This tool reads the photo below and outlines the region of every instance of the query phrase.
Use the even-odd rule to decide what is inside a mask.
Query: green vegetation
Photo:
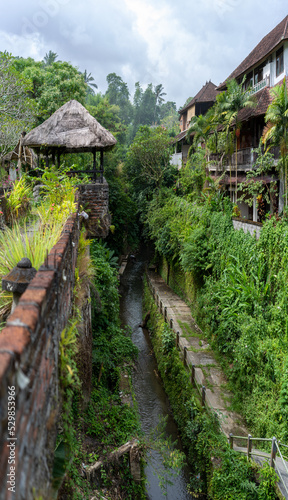
[[[149,324],[152,341],[157,360],[160,373],[167,393],[186,453],[187,459],[192,469],[189,490],[195,494],[208,493],[208,498],[219,500],[226,500],[237,498],[245,500],[250,499],[276,499],[275,488],[277,477],[274,471],[268,465],[260,469],[254,464],[230,449],[226,438],[220,431],[219,422],[214,414],[208,414],[200,407],[195,389],[192,387],[190,375],[179,358],[179,354],[175,346],[175,334],[168,326],[158,312],[151,294],[146,285],[145,290],[145,310],[150,310],[151,314]]]
[[[91,262],[86,253],[87,241],[81,236],[77,266],[77,276],[81,276],[82,286],[88,269],[88,280],[92,282],[93,378],[89,402],[85,405],[82,399],[82,383],[79,378],[76,360],[78,340],[77,325],[81,320],[76,309],[70,326],[61,335],[60,353],[61,361],[61,383],[64,401],[60,428],[62,429],[58,436],[54,465],[55,488],[59,486],[63,480],[62,469],[66,470],[65,479],[58,494],[59,499],[64,498],[79,499],[92,497],[93,493],[101,491],[110,498],[144,499],[143,486],[135,483],[129,471],[129,465],[126,457],[120,459],[108,467],[102,468],[98,478],[99,484],[91,485],[82,473],[84,463],[84,470],[100,458],[104,458],[107,454],[125,443],[130,439],[141,434],[136,405],[130,406],[122,402],[119,387],[120,374],[124,369],[129,375],[137,351],[130,338],[129,333],[121,329],[119,323],[119,307],[118,284],[116,270],[110,266],[107,248],[94,240],[91,246]],[[76,286],[76,300],[81,294],[81,284],[77,279]]]
[[[17,143],[22,130],[26,127],[26,129],[31,127],[34,121],[33,116],[34,109],[33,102],[29,97],[29,93],[31,89],[31,83],[20,71],[16,70],[13,64],[14,60],[10,54],[0,52],[0,158],[13,148]]]
[[[284,78],[282,85],[272,89],[273,101],[269,106],[265,118],[267,125],[264,134],[263,142],[269,149],[275,145],[280,146],[281,156],[281,161],[280,166],[284,180],[285,192],[285,206],[287,206],[287,163],[288,141],[288,96],[286,82],[286,78]]]
[[[234,408],[241,411],[254,435],[261,437],[271,437],[275,435],[280,439],[287,440],[287,424],[284,400],[279,396],[284,392],[287,343],[287,301],[286,297],[287,263],[287,223],[285,219],[277,220],[274,216],[264,224],[259,241],[248,234],[234,230],[231,218],[232,208],[228,199],[218,195],[212,195],[197,205],[167,192],[165,202],[160,194],[150,205],[148,219],[150,233],[154,240],[157,251],[169,261],[172,268],[179,261],[183,273],[192,283],[193,313],[213,348],[218,352],[235,395],[233,402]]]
[[[1,156],[16,145],[20,130],[42,122],[69,99],[76,99],[86,106],[90,113],[117,137],[117,147],[105,156],[105,172],[110,188],[110,208],[113,220],[107,246],[94,242],[91,246],[92,267],[84,256],[76,271],[76,295],[81,296],[81,284],[92,282],[93,358],[93,384],[90,403],[85,407],[81,397],[81,384],[75,359],[78,342],[77,329],[79,314],[76,305],[71,323],[62,334],[60,349],[63,398],[62,431],[58,438],[55,456],[55,480],[60,484],[66,469],[68,474],[61,489],[62,498],[88,498],[94,491],[81,474],[81,464],[88,465],[140,432],[136,408],[124,405],[119,395],[119,378],[124,366],[129,375],[136,352],[128,333],[120,328],[115,256],[137,246],[141,235],[155,244],[157,264],[172,287],[190,302],[194,316],[221,361],[231,388],[234,392],[233,409],[241,412],[253,434],[259,437],[276,437],[288,443],[288,381],[287,377],[288,317],[287,289],[288,225],[287,213],[265,219],[259,240],[232,228],[232,204],[220,188],[220,182],[208,178],[208,152],[231,156],[237,140],[238,113],[243,107],[253,105],[247,93],[233,81],[228,83],[228,90],[217,97],[216,105],[206,115],[193,119],[189,133],[195,134],[186,166],[179,172],[170,163],[170,138],[178,132],[175,103],[164,102],[164,86],[150,83],[144,91],[139,81],[135,85],[133,103],[126,83],[113,72],[107,76],[108,92],[94,94],[92,75],[86,71],[82,74],[68,62],[57,61],[57,54],[50,51],[41,63],[0,53],[0,134]],[[228,448],[215,418],[202,412],[189,381],[189,376],[181,364],[169,329],[160,322],[155,310],[153,341],[160,369],[187,452],[188,459],[195,467],[191,489],[200,493],[207,492],[211,498],[272,499],[275,476],[267,466],[257,477],[254,465],[241,459]],[[83,170],[92,156],[67,155],[64,170],[59,173],[53,168],[42,171],[42,202],[31,204],[31,188],[35,183],[34,172],[15,183],[13,191],[7,198],[7,221],[14,226],[1,235],[4,274],[11,254],[18,261],[18,248],[35,263],[35,254],[41,261],[40,247],[46,250],[46,240],[53,244],[49,231],[55,232],[74,209],[75,182],[67,180],[66,169],[74,164]],[[267,113],[268,127],[265,138],[280,146],[282,158],[279,165],[284,177],[287,203],[287,90],[284,81]],[[143,487],[133,483],[124,460],[109,472],[103,468],[99,479],[103,491],[117,489],[118,498],[143,498]],[[16,226],[32,204],[32,215],[40,220],[41,243],[28,237],[25,228]],[[272,201],[275,194],[260,182],[241,187],[250,200],[257,194],[268,197]],[[259,155],[255,168],[248,178],[269,172],[272,157]],[[7,313],[7,301],[0,305]],[[2,185],[10,183],[1,175]],[[112,481],[117,476],[117,487]]]

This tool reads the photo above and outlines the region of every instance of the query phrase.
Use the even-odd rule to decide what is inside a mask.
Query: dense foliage
[[[249,426],[257,436],[268,437],[274,435],[287,442],[287,414],[286,407],[287,379],[286,375],[288,338],[287,320],[288,316],[287,301],[287,270],[288,226],[286,218],[279,220],[273,217],[266,221],[258,241],[249,234],[234,230],[231,218],[232,207],[229,200],[219,195],[212,195],[199,205],[166,192],[165,196],[155,197],[149,208],[147,223],[157,251],[169,261],[181,267],[183,275],[191,276],[197,299],[192,305],[197,318],[220,357],[234,392],[233,406],[244,414]]]
[[[194,494],[208,493],[208,497],[217,500],[226,500],[237,498],[244,500],[276,499],[275,489],[276,477],[275,472],[266,466],[259,472],[256,465],[246,459],[230,449],[226,438],[220,431],[219,422],[213,414],[207,414],[199,405],[195,391],[192,386],[190,377],[179,358],[179,354],[175,346],[175,334],[164,321],[162,316],[157,312],[157,308],[147,286],[145,290],[145,309],[151,311],[150,329],[152,336],[152,341],[162,379],[172,407],[174,417],[177,423],[186,452],[188,462],[192,470],[189,488]]]
[[[77,349],[77,333],[73,339],[70,328],[62,339],[67,339],[62,349],[62,388],[65,389],[62,416],[64,433],[60,433],[54,463],[54,477],[60,476],[61,470],[60,465],[65,455],[62,443],[66,446],[66,456],[65,466],[69,468],[65,479],[57,498],[83,499],[91,497],[100,490],[111,498],[124,499],[144,498],[143,485],[134,482],[130,473],[128,459],[124,457],[106,467],[102,467],[99,477],[99,483],[93,487],[83,476],[82,470],[94,463],[141,432],[136,408],[123,403],[119,390],[120,373],[124,370],[129,373],[137,351],[130,338],[129,333],[120,328],[119,317],[119,300],[117,275],[108,247],[94,240],[91,246],[91,262],[93,269],[92,290],[93,370],[93,378],[91,394],[88,404],[83,405],[80,383],[75,362],[75,353]],[[72,368],[68,371],[64,369],[67,363]],[[77,267],[81,265],[78,258]],[[73,378],[70,377],[73,369]],[[78,289],[76,296],[80,293]]]

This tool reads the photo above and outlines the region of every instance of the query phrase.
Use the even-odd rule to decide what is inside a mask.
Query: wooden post
[[[160,314],[163,314],[163,308],[162,299],[160,302]]]
[[[167,306],[165,306],[164,309],[164,319],[166,323],[167,321]]]
[[[49,162],[48,151],[46,151],[46,159],[45,157],[46,161],[46,167],[48,170],[49,166]]]
[[[193,386],[195,383],[195,366],[196,365],[192,364],[191,375],[191,382]]]
[[[176,348],[179,349],[179,339],[180,335],[178,330],[176,336]]]
[[[249,459],[251,454],[252,448],[252,438],[251,440],[252,436],[249,434],[248,433],[247,449],[247,459]]]
[[[272,439],[271,452],[270,463],[270,467],[275,468],[275,463],[277,450],[276,441],[277,443],[276,437],[273,437]]]
[[[233,435],[231,432],[229,435],[229,440],[230,448],[233,449]]]
[[[131,474],[133,478],[137,483],[141,483],[141,465],[139,457],[138,443],[136,443],[131,446],[129,454],[130,470]]]
[[[103,183],[104,164],[104,153],[102,148],[100,151],[100,183]]]
[[[157,307],[159,307],[159,296],[157,292],[156,299]]]
[[[173,329],[173,320],[171,317],[170,322],[170,329],[174,330]]]
[[[96,149],[93,149],[93,179],[96,184],[97,175],[96,172]]]
[[[57,153],[57,165],[59,169],[60,167],[61,155],[59,150]]]
[[[184,366],[187,367],[187,348],[185,345],[184,350]]]
[[[201,397],[202,401],[202,407],[206,406],[205,405],[206,389],[204,385],[202,387],[201,395],[202,399]]]

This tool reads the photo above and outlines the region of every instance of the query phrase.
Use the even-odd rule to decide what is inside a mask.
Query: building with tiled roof
[[[254,201],[253,207],[249,207],[246,203],[238,201],[241,194],[238,186],[245,176],[247,171],[251,170],[256,158],[254,150],[259,146],[265,124],[265,115],[269,105],[272,101],[271,88],[282,84],[284,79],[288,74],[288,14],[276,27],[265,36],[249,54],[236,68],[223,83],[218,86],[217,90],[226,91],[227,81],[234,79],[240,84],[245,76],[244,88],[251,94],[255,96],[255,106],[243,108],[238,114],[237,121],[241,124],[237,140],[237,152],[233,153],[231,158],[224,163],[224,171],[231,172],[225,178],[226,188],[232,200],[237,203],[243,217],[248,219],[259,220],[256,201]],[[209,169],[211,174],[218,175],[219,169],[219,162],[216,155],[211,155]],[[283,209],[283,185],[274,171],[274,179],[278,182],[279,200],[279,210]],[[279,154],[275,149],[275,164],[278,160]],[[272,207],[266,206],[267,212]],[[223,166],[223,161],[221,157],[221,166]]]
[[[180,128],[182,132],[188,129],[192,117],[195,116],[204,115],[208,110],[214,103],[216,99],[217,94],[219,93],[216,89],[216,85],[210,81],[207,82],[189,103],[184,107],[179,110],[180,118]]]
[[[215,103],[217,94],[219,93],[216,89],[216,85],[210,81],[203,86],[190,102],[179,110],[180,118],[180,133],[174,138],[175,150],[175,154],[173,155],[172,162],[180,167],[186,163],[188,152],[191,145],[186,141],[186,133],[189,127],[191,119],[195,116],[204,115],[208,110]]]
[[[236,78],[240,84],[240,82],[245,74],[247,78],[247,84],[257,85],[263,79],[269,79],[269,86],[273,86],[283,79],[284,59],[288,60],[288,14],[275,28],[264,37],[243,61],[239,65],[222,84],[218,85],[218,90],[225,90],[227,81]]]

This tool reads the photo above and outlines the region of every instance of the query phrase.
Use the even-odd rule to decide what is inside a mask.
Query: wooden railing
[[[269,464],[276,472],[281,482],[281,486],[279,483],[280,490],[285,490],[281,492],[284,493],[286,498],[288,498],[288,474],[287,457],[281,452],[280,447],[285,448],[287,451],[288,446],[278,441],[276,437],[268,438],[258,438],[252,437],[249,433],[247,437],[245,436],[236,436],[231,433],[228,438],[231,449],[233,449],[238,452],[246,454],[248,459],[255,457],[265,460],[269,459]],[[253,442],[264,442],[271,443],[270,454],[258,449],[253,448]],[[235,440],[242,440],[247,441],[245,448],[238,447],[234,447]]]

